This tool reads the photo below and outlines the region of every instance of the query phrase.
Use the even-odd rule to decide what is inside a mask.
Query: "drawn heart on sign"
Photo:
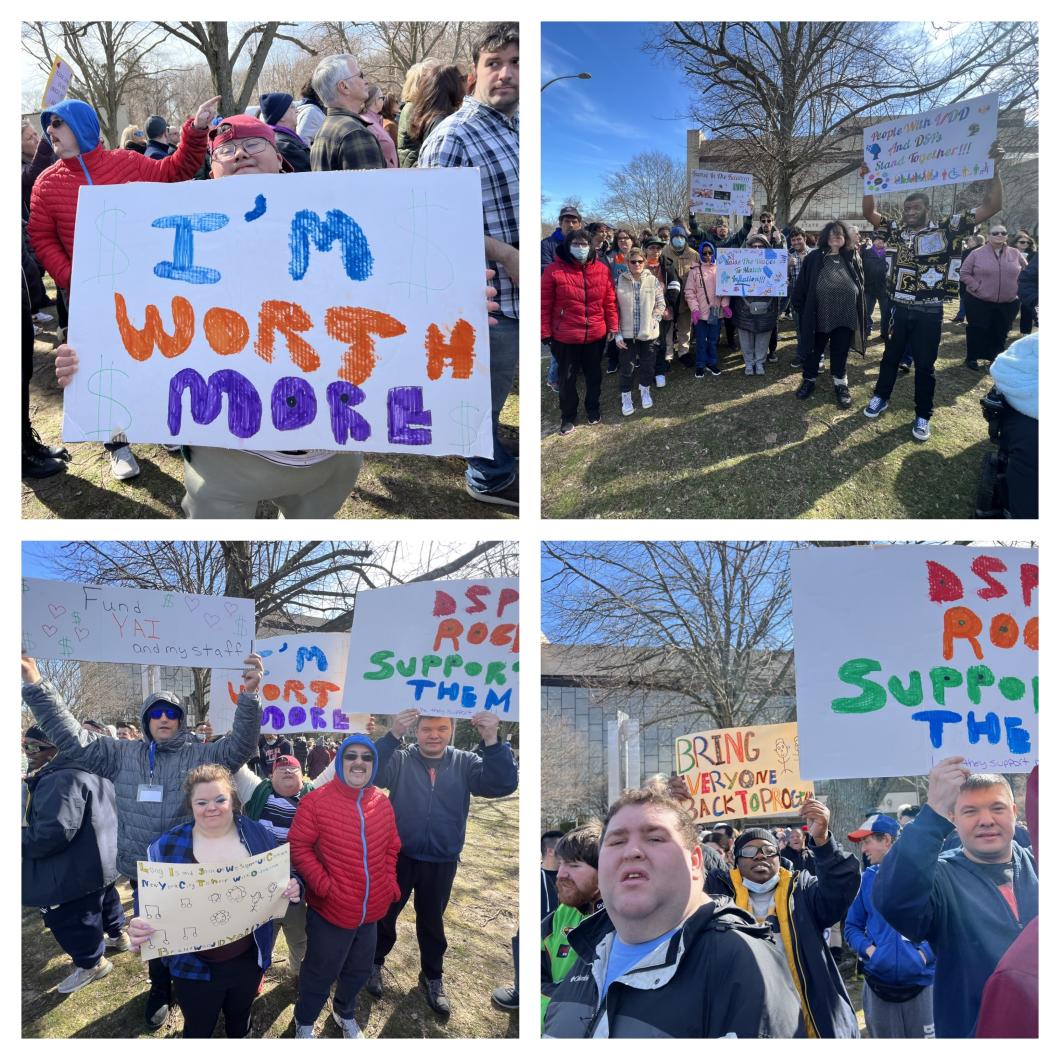
[[[53,637],[58,631],[57,627],[50,625],[46,624],[42,624],[41,628],[45,632],[48,637]]]
[[[53,604],[49,604],[49,610],[53,618],[57,618],[66,613],[67,609],[63,605]]]
[[[220,620],[220,616],[212,613],[204,613],[204,619],[207,625],[211,628],[217,625]]]
[[[86,638],[86,637],[90,635],[90,631],[83,627],[77,627],[75,630],[75,634],[79,642]]]
[[[193,613],[197,609],[200,604],[199,600],[190,596],[185,596],[184,601],[189,611]]]
[[[230,616],[234,616],[238,609],[238,605],[232,602],[228,602],[224,605],[226,610]]]

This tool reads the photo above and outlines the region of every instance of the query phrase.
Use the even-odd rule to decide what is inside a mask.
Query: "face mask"
[[[672,239],[672,246],[677,250],[683,250],[685,246],[685,240],[680,237],[676,237]]]
[[[572,257],[576,260],[583,263],[586,261],[589,255],[589,248],[586,246],[578,245],[574,245],[569,248]]]
[[[758,883],[748,879],[743,879],[744,886],[750,891],[757,894],[766,893],[776,888],[779,882],[779,873],[763,883]]]

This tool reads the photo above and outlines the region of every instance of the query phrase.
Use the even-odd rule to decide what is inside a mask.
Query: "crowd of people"
[[[862,979],[861,1005],[865,1036],[873,1038],[1038,1037],[1037,956],[1037,768],[1028,779],[1026,801],[1029,831],[1018,823],[1016,802],[1008,781],[999,774],[974,773],[960,756],[945,758],[931,770],[925,805],[903,807],[897,818],[875,811],[841,843],[830,831],[831,812],[817,797],[803,803],[799,826],[698,828],[687,809],[692,802],[683,778],[660,776],[621,794],[600,821],[542,836],[541,1002],[543,1035],[562,1038],[858,1038],[859,1018],[839,966],[847,947]]]
[[[78,190],[87,185],[215,179],[244,175],[408,168],[477,167],[481,176],[485,262],[494,287],[488,287],[493,456],[468,458],[465,489],[478,502],[518,508],[517,459],[499,435],[499,416],[515,381],[518,359],[519,39],[517,22],[488,23],[472,46],[473,68],[466,74],[455,65],[428,58],[409,68],[401,101],[366,80],[355,55],[331,55],[321,60],[297,99],[289,92],[265,92],[247,114],[216,116],[220,96],[206,102],[177,131],[156,114],[139,127],[126,128],[120,149],[103,147],[98,117],[90,105],[69,99],[48,108],[39,116],[43,137],[27,122],[22,127],[23,271],[23,478],[38,479],[63,472],[71,457],[66,447],[44,444],[31,424],[29,390],[33,367],[35,327],[50,317],[42,272],[55,280],[60,336],[64,338],[69,304]],[[190,518],[253,518],[259,501],[272,500],[286,517],[332,518],[351,494],[363,464],[360,452],[257,452],[184,445],[184,514]],[[124,435],[106,442],[112,476],[123,481],[139,475],[139,464]],[[68,385],[78,364],[76,351],[63,342],[56,351],[56,372],[60,385]]]
[[[243,684],[229,734],[215,735],[207,722],[190,728],[178,695],[163,691],[148,695],[137,723],[78,722],[32,658],[22,658],[23,699],[36,720],[23,736],[22,904],[37,909],[73,967],[55,989],[66,996],[105,978],[114,968],[106,953],[141,948],[166,922],[144,916],[138,893],[137,861],[220,865],[288,845],[292,873],[283,895],[289,902],[284,918],[259,925],[252,933],[215,948],[149,959],[144,1019],[148,1031],[164,1027],[174,1004],[182,1011],[184,1037],[212,1038],[222,1011],[227,1038],[251,1036],[251,1007],[272,960],[276,931],[283,930],[296,991],[294,1037],[311,1038],[333,987],[332,1016],[346,1038],[363,1037],[353,1011],[362,988],[377,999],[386,993],[385,961],[397,942],[398,918],[412,896],[420,961],[419,983],[428,1006],[444,1020],[453,1010],[444,982],[445,917],[465,840],[471,795],[498,798],[516,791],[518,775],[510,743],[500,739],[498,715],[482,710],[470,718],[482,741],[473,752],[452,747],[455,721],[407,710],[393,716],[389,730],[373,740],[373,732],[307,739],[305,735],[261,734],[261,657],[252,654],[244,661]],[[124,876],[132,889],[133,917],[127,921],[117,886]]]
[[[889,407],[897,378],[913,371],[912,434],[920,442],[930,438],[944,302],[960,294],[957,324],[966,323],[966,367],[975,373],[991,367],[1004,350],[1017,316],[1022,336],[1030,336],[1037,318],[1037,263],[1034,237],[1024,229],[1015,234],[995,219],[1003,207],[1002,150],[996,142],[990,150],[996,169],[980,205],[941,220],[931,217],[929,196],[920,191],[906,196],[899,219],[879,212],[872,194],[862,200],[866,229],[835,219],[813,234],[794,224],[779,228],[772,210],[751,211],[733,234],[724,218],[697,218],[690,202],[688,220],[635,232],[597,220],[587,224],[573,204],[561,207],[558,228],[541,242],[541,339],[552,351],[547,383],[558,395],[561,436],[575,431],[581,408],[589,425],[600,423],[602,374],[619,372],[620,412],[629,417],[639,408],[651,410],[664,386],[687,383],[672,374],[682,364],[696,381],[721,375],[719,343],[741,353],[744,375],[761,377],[778,359],[778,323],[785,317],[792,319],[796,342],[791,366],[801,370],[794,396],[804,402],[812,397],[827,357],[832,393],[840,410],[853,404],[846,367],[851,350],[865,358],[875,329],[883,345],[877,382],[863,414],[874,419]],[[718,292],[718,249],[733,247],[785,250],[788,256],[788,289],[785,296],[743,296]],[[957,257],[964,258],[959,270],[951,266]]]

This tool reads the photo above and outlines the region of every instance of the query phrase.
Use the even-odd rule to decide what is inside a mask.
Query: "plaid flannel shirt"
[[[380,144],[363,119],[340,107],[329,107],[325,118],[313,142],[310,154],[311,171],[318,172],[379,169],[387,168]]]
[[[519,132],[517,115],[509,117],[467,95],[460,109],[439,123],[422,146],[417,163],[418,168],[462,166],[478,167],[482,186],[483,228],[486,235],[518,248],[519,244]],[[518,290],[505,270],[496,262],[490,261],[489,266],[498,272],[494,281],[502,314],[517,319],[519,315]]]
[[[195,862],[193,850],[193,824],[189,822],[174,828],[160,836],[148,848],[147,861],[190,864]],[[240,814],[235,814],[235,823],[240,840],[250,856],[258,855],[281,845],[265,826]],[[171,974],[179,978],[207,981],[211,979],[210,965],[192,952],[162,958]],[[254,930],[253,935],[257,949],[259,966],[263,972],[270,966],[274,937],[273,924],[271,920]]]

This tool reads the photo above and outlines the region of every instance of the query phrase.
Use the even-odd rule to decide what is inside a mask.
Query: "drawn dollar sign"
[[[163,604],[163,608],[173,608],[173,598],[172,594],[167,593],[164,597]]]
[[[81,616],[79,612],[75,611],[71,615],[73,623],[76,625],[80,625],[82,620]]]
[[[458,406],[450,411],[450,417],[459,427],[458,444],[464,453],[469,453],[478,432],[478,426],[481,415],[480,408],[461,402]]]
[[[69,656],[73,654],[73,646],[69,638],[64,636],[58,641],[60,653],[65,656]]]
[[[245,618],[239,617],[235,623],[237,635],[241,636],[245,635],[247,628],[247,624]]]
[[[129,259],[117,241],[119,230],[119,218],[125,218],[125,211],[114,208],[107,208],[104,202],[104,210],[96,217],[95,227],[99,237],[97,244],[97,279],[113,279],[118,275],[127,271],[129,264]],[[109,270],[105,267],[109,256]],[[119,254],[122,260],[120,267],[118,263]]]
[[[114,397],[114,375],[128,378],[127,373],[119,369],[112,368],[103,368],[101,359],[101,368],[88,378],[87,385],[89,393],[98,398],[97,405],[95,437],[108,442],[114,434],[124,431],[132,422],[132,416],[128,407]]]

